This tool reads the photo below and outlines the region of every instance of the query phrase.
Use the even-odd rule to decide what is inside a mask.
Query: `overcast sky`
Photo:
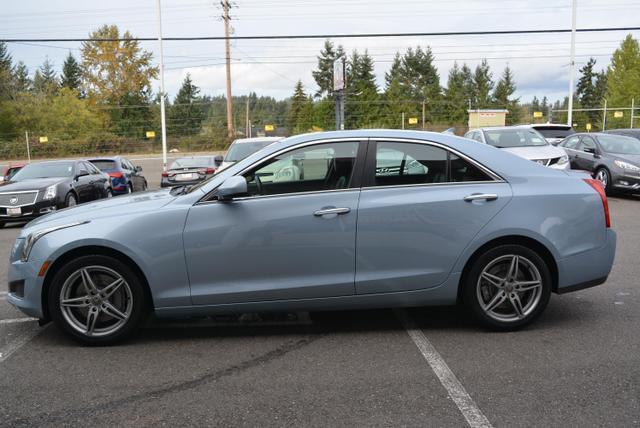
[[[292,34],[420,32],[570,28],[571,0],[438,0],[235,0],[232,12],[235,35],[271,35]],[[336,39],[347,51],[368,49],[374,59],[379,86],[383,88],[385,75],[396,51],[419,45],[432,47],[443,87],[454,59],[474,67],[483,57],[487,57],[496,81],[507,62],[513,70],[522,102],[546,95],[553,101],[567,95],[570,34],[548,35],[389,38],[385,39]],[[157,37],[156,0],[111,0],[107,2],[72,0],[22,0],[4,2],[0,19],[0,38],[61,38],[84,37],[102,24],[114,24],[138,37]],[[323,40],[234,41],[232,51],[233,95],[242,95],[251,91],[280,98],[290,96],[296,81],[301,78],[309,93],[316,89],[311,73]],[[205,94],[224,94],[224,41],[194,41],[190,42],[165,42],[165,80],[168,94],[173,97],[187,72]],[[198,0],[162,0],[163,36],[221,36],[223,32],[219,2]],[[578,0],[577,28],[637,26],[640,9],[640,0]],[[15,62],[24,60],[32,74],[47,56],[58,70],[69,50],[79,58],[80,43],[11,44],[9,48]],[[608,66],[611,54],[626,33],[577,34],[576,59],[579,68],[591,55],[597,59],[597,69]],[[154,61],[158,61],[158,42],[143,42],[143,48],[154,52]]]

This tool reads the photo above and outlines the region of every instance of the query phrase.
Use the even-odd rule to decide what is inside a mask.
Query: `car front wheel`
[[[141,281],[131,268],[119,260],[104,255],[89,255],[74,259],[62,267],[56,274],[49,289],[48,302],[52,319],[59,328],[83,344],[94,345],[108,345],[124,339],[134,331],[141,321],[146,311],[146,303]]]
[[[496,330],[507,331],[521,328],[535,320],[544,310],[550,297],[552,281],[549,268],[546,262],[534,251],[522,245],[503,245],[488,250],[477,258],[465,276],[463,287],[463,299],[467,306],[482,324]]]
[[[596,172],[594,176],[595,179],[601,182],[607,194],[612,192],[611,191],[611,182],[610,175],[609,171],[605,168],[599,168]]]

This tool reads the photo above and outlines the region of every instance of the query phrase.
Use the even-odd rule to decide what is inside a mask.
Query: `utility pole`
[[[568,113],[567,124],[572,127],[573,94],[574,87],[575,61],[575,46],[576,24],[576,18],[577,0],[572,0],[572,19],[571,42],[570,52],[569,75],[569,82],[568,105]]]
[[[403,111],[401,114],[402,127],[400,128],[404,130],[405,126],[405,115]]]
[[[604,103],[603,118],[603,122],[602,131],[605,131],[606,129],[606,123],[607,105],[607,101],[605,98]]]
[[[246,125],[245,132],[245,136],[247,137],[251,137],[250,132],[249,110],[249,98],[248,96],[246,102],[246,106],[245,125]]]
[[[634,114],[634,98],[632,98],[631,108],[630,123],[630,128],[633,128]]]
[[[425,106],[426,102],[424,99],[422,102],[422,130],[425,130]]]
[[[162,29],[161,6],[161,0],[157,0],[158,36],[160,51],[160,97],[161,119],[162,152],[163,171],[167,171],[167,153],[166,130],[165,103],[164,76],[164,59],[163,52]]]
[[[28,131],[25,131],[26,143],[27,153],[28,159],[28,163],[32,162],[31,161],[30,152],[30,146],[29,142]]]
[[[222,0],[223,14],[223,18],[225,30],[225,35],[226,79],[226,92],[227,124],[227,135],[230,140],[234,135],[233,126],[232,98],[231,87],[231,71],[230,58],[231,60],[230,49],[230,13],[231,5],[228,0]]]

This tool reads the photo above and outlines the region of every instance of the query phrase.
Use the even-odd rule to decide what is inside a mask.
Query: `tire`
[[[148,184],[146,180],[143,183],[142,191],[144,191],[148,190]]]
[[[111,188],[108,188],[106,191],[105,198],[112,198],[114,196],[113,192]]]
[[[75,195],[76,194],[69,192],[71,193],[68,193],[65,199],[65,207],[69,207],[77,205],[77,199]]]
[[[2,227],[3,229],[6,224],[5,222],[4,222],[0,222],[0,230]]]
[[[603,167],[599,167],[594,174],[594,178],[602,183],[605,189],[606,194],[610,194],[612,189],[611,188],[611,175],[607,168]]]
[[[498,331],[511,331],[519,329],[533,322],[544,310],[548,303],[551,294],[552,278],[548,265],[536,252],[522,245],[510,244],[492,248],[483,253],[475,260],[463,279],[463,302],[478,321],[485,326]],[[517,267],[516,276],[517,280],[513,280],[513,260]]]
[[[127,188],[127,193],[129,194],[133,193],[134,189],[133,191],[133,186],[131,182],[129,182]]]
[[[88,255],[71,260],[56,273],[51,283],[47,297],[49,311],[56,326],[77,341],[86,345],[111,345],[123,340],[134,332],[144,317],[148,308],[142,281],[139,277],[129,266],[117,259],[102,255]],[[87,273],[91,281],[86,280]]]

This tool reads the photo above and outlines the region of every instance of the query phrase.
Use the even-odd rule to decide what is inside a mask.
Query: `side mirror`
[[[135,171],[138,172],[142,172],[143,170],[142,166],[138,165],[139,166],[135,166]]]
[[[243,195],[247,193],[247,184],[246,179],[242,176],[234,176],[227,179],[218,187],[217,191],[217,195],[219,200],[227,201],[231,200],[236,197]]]
[[[214,161],[217,166],[221,165],[223,163],[224,159],[222,155],[217,155],[214,157]]]
[[[584,150],[586,153],[590,153],[595,155],[596,153],[596,149],[594,148],[589,147],[585,147]]]

